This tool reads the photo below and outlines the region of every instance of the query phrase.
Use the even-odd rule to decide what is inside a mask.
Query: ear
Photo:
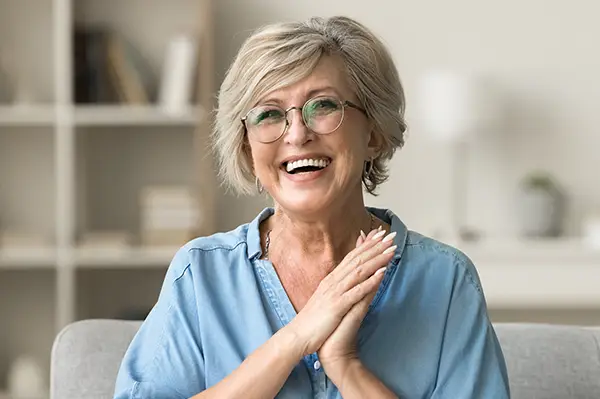
[[[371,128],[368,137],[369,137],[367,147],[367,155],[369,159],[376,158],[380,151],[383,146],[383,137],[381,133],[377,130],[376,130],[375,126],[371,126]]]

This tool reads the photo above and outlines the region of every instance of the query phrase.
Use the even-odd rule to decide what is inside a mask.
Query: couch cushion
[[[592,328],[536,324],[501,324],[494,324],[506,359],[513,399],[596,399],[600,398],[600,328]],[[140,322],[113,320],[87,320],[74,323],[64,328],[57,336],[52,353],[51,380],[51,397],[55,399],[103,399],[112,397],[116,376],[123,356],[131,340],[139,328]]]
[[[499,338],[507,364],[511,388],[512,399],[563,399],[568,398],[587,399],[600,399],[600,328],[593,328],[536,324],[520,324],[496,324],[495,329]]]
[[[116,320],[87,320],[73,323],[62,330],[56,337],[52,351],[51,378],[51,398],[56,399],[103,399],[112,398],[118,369],[125,352],[140,325],[140,322]]]

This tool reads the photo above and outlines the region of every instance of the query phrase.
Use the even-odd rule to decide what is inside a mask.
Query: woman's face
[[[325,135],[317,134],[306,127],[303,121],[301,111],[293,110],[288,113],[289,125],[284,135],[276,141],[267,144],[257,141],[249,134],[249,140],[255,173],[262,184],[279,206],[291,212],[308,214],[317,213],[333,206],[340,206],[362,194],[361,180],[364,162],[375,155],[374,146],[369,146],[371,139],[371,126],[365,114],[359,110],[351,107],[346,107],[342,124],[333,132]],[[334,57],[324,56],[317,65],[311,75],[296,84],[267,94],[257,105],[276,105],[285,110],[291,107],[302,107],[308,99],[320,96],[336,97],[343,101],[347,100],[359,105],[346,79],[344,67],[341,61]],[[316,160],[312,168],[302,168],[288,172],[287,170],[302,164],[289,162],[296,159]]]

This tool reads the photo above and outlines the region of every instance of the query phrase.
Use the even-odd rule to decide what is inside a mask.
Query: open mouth
[[[327,167],[331,162],[331,158],[320,158],[318,159],[306,159],[298,160],[290,162],[284,162],[282,165],[283,168],[287,173],[292,174],[308,173],[318,171],[323,169]]]

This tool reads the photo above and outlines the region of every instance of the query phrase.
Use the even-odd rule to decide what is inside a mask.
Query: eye
[[[280,122],[284,117],[284,113],[279,109],[275,107],[260,107],[251,111],[248,116],[248,120],[251,124],[256,125],[267,123],[273,123]]]
[[[327,114],[340,108],[339,101],[333,98],[321,97],[323,98],[318,98],[314,100],[309,103],[308,112],[312,115]]]

